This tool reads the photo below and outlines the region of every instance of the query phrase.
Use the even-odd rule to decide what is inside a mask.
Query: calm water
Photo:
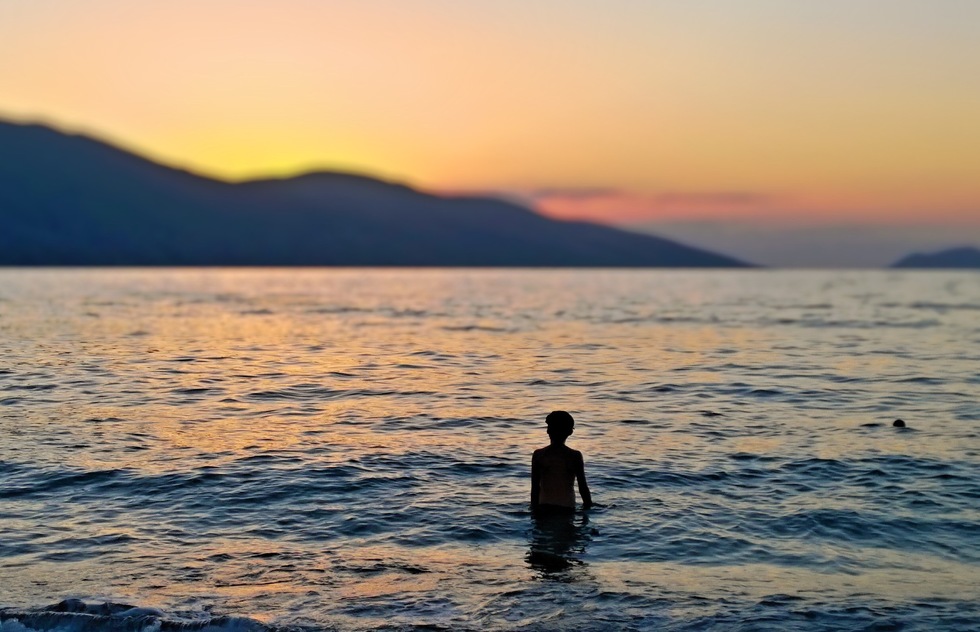
[[[980,274],[861,272],[190,270],[0,270],[0,628],[5,632],[31,630],[275,630],[445,629],[454,630],[649,629],[976,630],[980,619]],[[543,416],[555,408],[570,410],[579,422],[569,444],[583,451],[594,496],[603,506],[564,524],[534,524],[527,510],[529,453],[546,443]],[[901,416],[909,428],[890,427]]]

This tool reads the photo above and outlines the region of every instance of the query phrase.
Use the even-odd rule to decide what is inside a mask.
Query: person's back
[[[564,442],[573,433],[574,421],[571,415],[564,411],[553,411],[546,419],[551,444],[534,452],[532,457],[531,508],[536,511],[554,509],[561,511],[575,510],[574,483],[577,479],[584,509],[592,505],[591,495],[584,475],[584,462],[581,452],[567,447]]]

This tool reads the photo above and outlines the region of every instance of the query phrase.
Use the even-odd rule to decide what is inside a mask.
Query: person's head
[[[574,419],[567,411],[553,411],[546,417],[547,433],[552,440],[561,443],[565,441],[573,432],[574,426]]]

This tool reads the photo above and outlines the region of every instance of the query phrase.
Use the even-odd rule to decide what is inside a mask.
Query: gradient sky
[[[846,222],[980,225],[980,1],[972,0],[408,0],[340,2],[325,0],[0,0],[0,117],[48,121],[72,130],[88,130],[164,161],[232,179],[324,168],[364,171],[440,191],[485,191],[512,194],[556,215],[611,221],[771,218],[800,223]]]

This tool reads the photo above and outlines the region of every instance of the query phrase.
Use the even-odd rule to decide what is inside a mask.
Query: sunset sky
[[[615,222],[764,219],[804,223],[893,223],[977,226],[980,222],[980,2],[973,0],[524,0],[408,0],[341,2],[322,0],[1,0],[0,5],[0,118],[47,121],[70,130],[85,130],[172,164],[232,179],[324,168],[365,172],[444,192],[492,192],[515,196],[555,215]]]

